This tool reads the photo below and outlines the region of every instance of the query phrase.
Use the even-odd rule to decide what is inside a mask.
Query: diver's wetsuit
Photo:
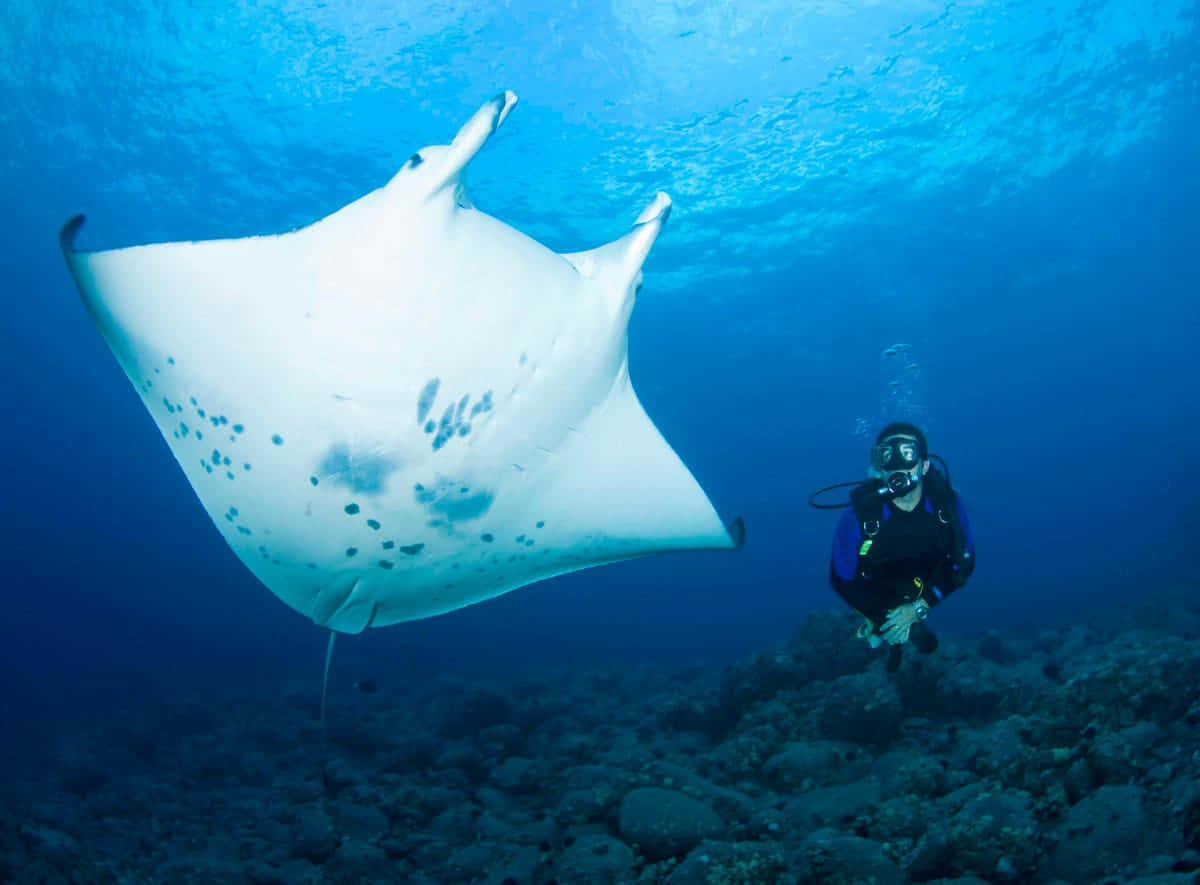
[[[830,575],[832,587],[848,604],[878,626],[890,610],[903,603],[915,601],[918,597],[931,609],[964,582],[974,563],[974,542],[964,504],[957,492],[952,492],[970,564],[965,571],[954,560],[953,533],[944,513],[934,506],[926,481],[919,505],[910,513],[883,502],[879,526],[867,555],[859,557],[865,537],[860,515],[851,507],[843,512],[834,537]],[[913,579],[920,579],[922,587],[916,584]]]

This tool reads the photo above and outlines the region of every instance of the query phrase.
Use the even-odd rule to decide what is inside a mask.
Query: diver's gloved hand
[[[897,645],[907,641],[912,627],[927,616],[929,610],[928,606],[919,601],[909,603],[905,603],[890,610],[880,627],[880,632],[886,642],[892,645]]]

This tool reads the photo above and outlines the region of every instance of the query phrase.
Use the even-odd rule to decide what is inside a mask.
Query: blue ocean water
[[[1194,586],[1200,487],[1200,268],[1196,260],[1200,187],[1200,55],[1194,2],[1106,0],[849,3],[479,3],[166,3],[9,0],[0,32],[0,127],[5,287],[0,372],[4,382],[4,642],[0,647],[0,712],[13,731],[58,727],[77,717],[181,694],[276,693],[290,680],[319,682],[325,634],[260,587],[221,541],[80,303],[57,247],[56,230],[74,212],[88,213],[84,248],[282,232],[313,221],[383,183],[417,147],[444,142],[498,89],[515,89],[521,103],[471,167],[467,183],[476,206],[562,252],[592,247],[622,234],[658,189],[672,194],[676,209],[650,258],[629,333],[631,375],[643,405],[726,517],[744,516],[750,535],[744,551],[652,557],[557,578],[451,614],[343,640],[334,663],[335,691],[362,677],[413,685],[434,675],[553,671],[598,662],[721,663],[787,638],[806,613],[841,606],[826,582],[834,516],[805,506],[810,490],[863,476],[873,432],[893,417],[921,422],[969,505],[980,561],[972,582],[936,613],[945,635],[1067,624],[1159,590]]]

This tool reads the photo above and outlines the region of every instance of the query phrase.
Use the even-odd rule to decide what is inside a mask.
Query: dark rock
[[[1095,711],[1107,711],[1117,725],[1124,726],[1146,721],[1169,725],[1184,717],[1193,701],[1192,682],[1194,673],[1200,671],[1200,644],[1173,637],[1134,632],[1118,635],[1109,643],[1074,661],[1072,676],[1060,689],[1060,704],[1075,721],[1089,722]]]
[[[375,806],[342,800],[332,804],[332,810],[338,823],[338,831],[349,838],[364,841],[375,839],[386,835],[389,829],[389,818]]]
[[[1149,752],[1162,735],[1162,729],[1153,722],[1141,722],[1117,732],[1104,733],[1097,736],[1088,755],[1088,761],[1099,783],[1124,784],[1140,777],[1150,766]]]
[[[915,674],[902,670],[898,681],[905,710],[911,714],[974,721],[1001,713],[1033,713],[1043,705],[1051,684],[1040,668],[1003,666],[981,656],[965,654],[947,643],[948,649],[928,658],[918,659],[923,671]]]
[[[403,773],[416,772],[432,764],[442,750],[442,742],[431,736],[420,735],[407,737],[399,741],[387,752],[383,766],[384,770]]]
[[[79,798],[83,798],[104,788],[109,782],[110,778],[107,771],[93,766],[85,765],[79,765],[74,767],[61,777],[59,783],[63,790]]]
[[[1181,853],[1173,865],[1173,871],[1178,872],[1189,872],[1200,871],[1200,851],[1190,848],[1188,848]]]
[[[842,677],[832,683],[820,712],[819,725],[822,736],[829,739],[847,741],[874,746],[886,745],[900,736],[902,723],[906,713],[896,686],[876,672]]]
[[[861,750],[851,744],[829,741],[793,742],[766,761],[762,769],[763,779],[774,789],[784,792],[790,792],[799,789],[853,782],[870,771],[871,761]]]
[[[512,716],[512,704],[506,696],[494,691],[482,689],[474,689],[456,698],[447,699],[443,702],[437,725],[438,733],[446,737],[459,738],[478,735],[484,729],[509,722]]]
[[[906,869],[911,882],[925,882],[951,873],[954,847],[949,833],[942,828],[930,828],[923,834],[906,860]]]
[[[387,881],[393,878],[395,870],[394,864],[382,848],[359,840],[347,839],[338,846],[324,866],[333,880],[350,882]]]
[[[637,846],[648,859],[654,860],[683,855],[702,840],[720,835],[724,829],[724,822],[709,806],[680,792],[651,787],[632,790],[622,801],[619,814],[619,831],[625,840]]]
[[[724,727],[731,727],[754,705],[773,698],[780,692],[864,671],[876,657],[865,642],[855,641],[854,634],[860,621],[855,615],[842,612],[825,611],[807,615],[786,648],[758,654],[727,668],[722,678],[718,703]]]
[[[950,822],[950,836],[954,855],[951,869],[958,874],[970,874],[1007,881],[1029,878],[1037,870],[1042,858],[1037,842],[1038,826],[1032,811],[1032,801],[1028,795],[1014,790],[1001,793],[984,793],[967,803]]]
[[[515,752],[520,746],[525,736],[519,727],[511,723],[504,723],[486,728],[481,731],[478,738],[479,747],[485,755],[494,756]]]
[[[334,829],[333,822],[329,815],[321,809],[313,808],[303,808],[297,814],[297,819],[292,832],[292,856],[318,864],[322,863],[333,853],[340,841]]]
[[[475,793],[476,800],[486,809],[501,818],[524,817],[524,812],[520,811],[515,803],[514,798],[504,791],[487,786],[482,786]]]
[[[430,824],[430,832],[449,845],[471,841],[475,833],[476,806],[468,804],[463,804],[450,807],[435,817]]]
[[[325,789],[323,769],[319,777],[315,774],[304,779],[288,779],[283,784],[283,789],[289,803],[293,805],[302,805],[319,800],[324,796]]]
[[[465,742],[456,742],[445,747],[434,763],[434,767],[438,769],[454,769],[463,773],[466,784],[471,784],[483,779],[487,771],[487,766],[481,752],[472,744]]]
[[[481,880],[495,861],[494,850],[488,845],[476,842],[458,847],[451,853],[445,864],[446,880],[456,882],[473,882]]]
[[[905,839],[914,843],[930,829],[930,821],[941,817],[932,804],[907,795],[900,795],[882,802],[855,822],[855,835],[883,842]]]
[[[887,795],[902,796],[934,797],[944,795],[948,789],[947,765],[943,762],[923,753],[914,754],[909,747],[889,752],[876,758],[872,768]]]
[[[1187,848],[1195,852],[1200,852],[1200,787],[1193,787],[1183,800],[1181,804],[1182,809],[1180,827],[1183,839]]]
[[[870,882],[874,885],[903,885],[905,878],[904,872],[886,855],[882,845],[871,840],[850,836],[844,836],[828,830],[819,830],[806,838],[800,848],[800,863],[803,875],[816,882]]]
[[[360,782],[362,776],[344,760],[339,758],[328,760],[323,768],[323,784],[328,792],[335,795],[343,790]]]
[[[1136,863],[1143,855],[1153,853],[1155,840],[1143,807],[1143,789],[1133,786],[1102,786],[1092,795],[1085,798],[1071,808],[1061,829],[1061,837],[1052,855],[1047,871],[1073,881],[1087,881],[1120,872],[1124,867]]]
[[[1012,659],[1012,655],[1001,636],[995,630],[989,630],[978,641],[977,649],[980,656],[985,659],[998,664],[1008,664]]]
[[[1073,805],[1093,790],[1096,784],[1091,767],[1086,760],[1079,759],[1070,765],[1064,778],[1064,784],[1069,800]]]
[[[278,868],[261,861],[253,861],[246,864],[243,871],[247,882],[251,885],[290,885],[289,881],[285,878],[282,871]]]
[[[634,854],[627,845],[605,834],[596,833],[582,835],[560,853],[555,864],[555,871],[560,882],[582,885],[615,885],[633,881]]]
[[[35,857],[44,860],[51,865],[58,868],[68,868],[75,864],[83,852],[79,843],[75,837],[58,829],[33,823],[29,823],[21,826],[19,833],[26,850]]]
[[[513,885],[525,885],[544,882],[552,878],[548,870],[549,856],[539,850],[534,845],[509,846],[500,858],[495,859],[485,881],[485,885],[504,885],[509,882]]]
[[[544,765],[531,759],[523,757],[509,757],[491,770],[491,780],[503,790],[515,794],[535,792],[540,789],[546,778]]]
[[[824,827],[847,830],[858,816],[868,811],[881,800],[881,791],[878,783],[873,781],[862,781],[849,784],[820,788],[797,795],[788,801],[783,810],[788,824],[798,827],[804,833]]]
[[[691,851],[687,856],[668,876],[665,885],[771,885],[783,885],[787,866],[782,849],[778,846],[753,842],[740,842],[734,843],[705,841]]]
[[[724,713],[719,702],[715,700],[680,697],[674,697],[661,705],[657,712],[657,723],[660,730],[671,732],[698,732],[710,737],[717,736],[727,724]]]
[[[753,799],[739,791],[720,786],[681,765],[665,761],[657,761],[645,767],[644,773],[653,780],[653,785],[669,789],[676,789],[710,805],[727,822],[745,821],[756,811],[756,805]]]
[[[950,756],[951,763],[957,767],[965,768],[980,776],[999,776],[1007,783],[1012,783],[1026,766],[1032,766],[1037,754],[1025,743],[1021,728],[1023,720],[1019,717],[1009,717],[994,722],[987,727],[959,729],[955,746]]]
[[[337,718],[325,727],[324,734],[327,743],[340,751],[359,756],[372,756],[383,746],[387,745],[389,736],[371,720],[348,720]]]
[[[616,807],[618,796],[614,793],[605,793],[598,790],[574,790],[564,793],[557,807],[556,818],[560,825],[567,826],[589,823],[602,823]]]

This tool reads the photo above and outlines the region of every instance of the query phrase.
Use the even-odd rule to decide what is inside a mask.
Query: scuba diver
[[[873,646],[889,645],[887,672],[898,670],[904,644],[910,642],[927,655],[935,650],[939,641],[924,623],[930,611],[968,580],[976,563],[974,543],[962,499],[950,484],[949,469],[939,455],[930,456],[924,433],[912,423],[896,422],[884,427],[872,448],[870,478],[864,482],[841,483],[812,493],[808,503],[819,509],[845,509],[834,535],[830,573],[831,587],[865,619],[857,634]],[[848,504],[817,504],[814,499],[831,489],[854,486]],[[931,470],[931,457],[939,462],[942,470]]]

